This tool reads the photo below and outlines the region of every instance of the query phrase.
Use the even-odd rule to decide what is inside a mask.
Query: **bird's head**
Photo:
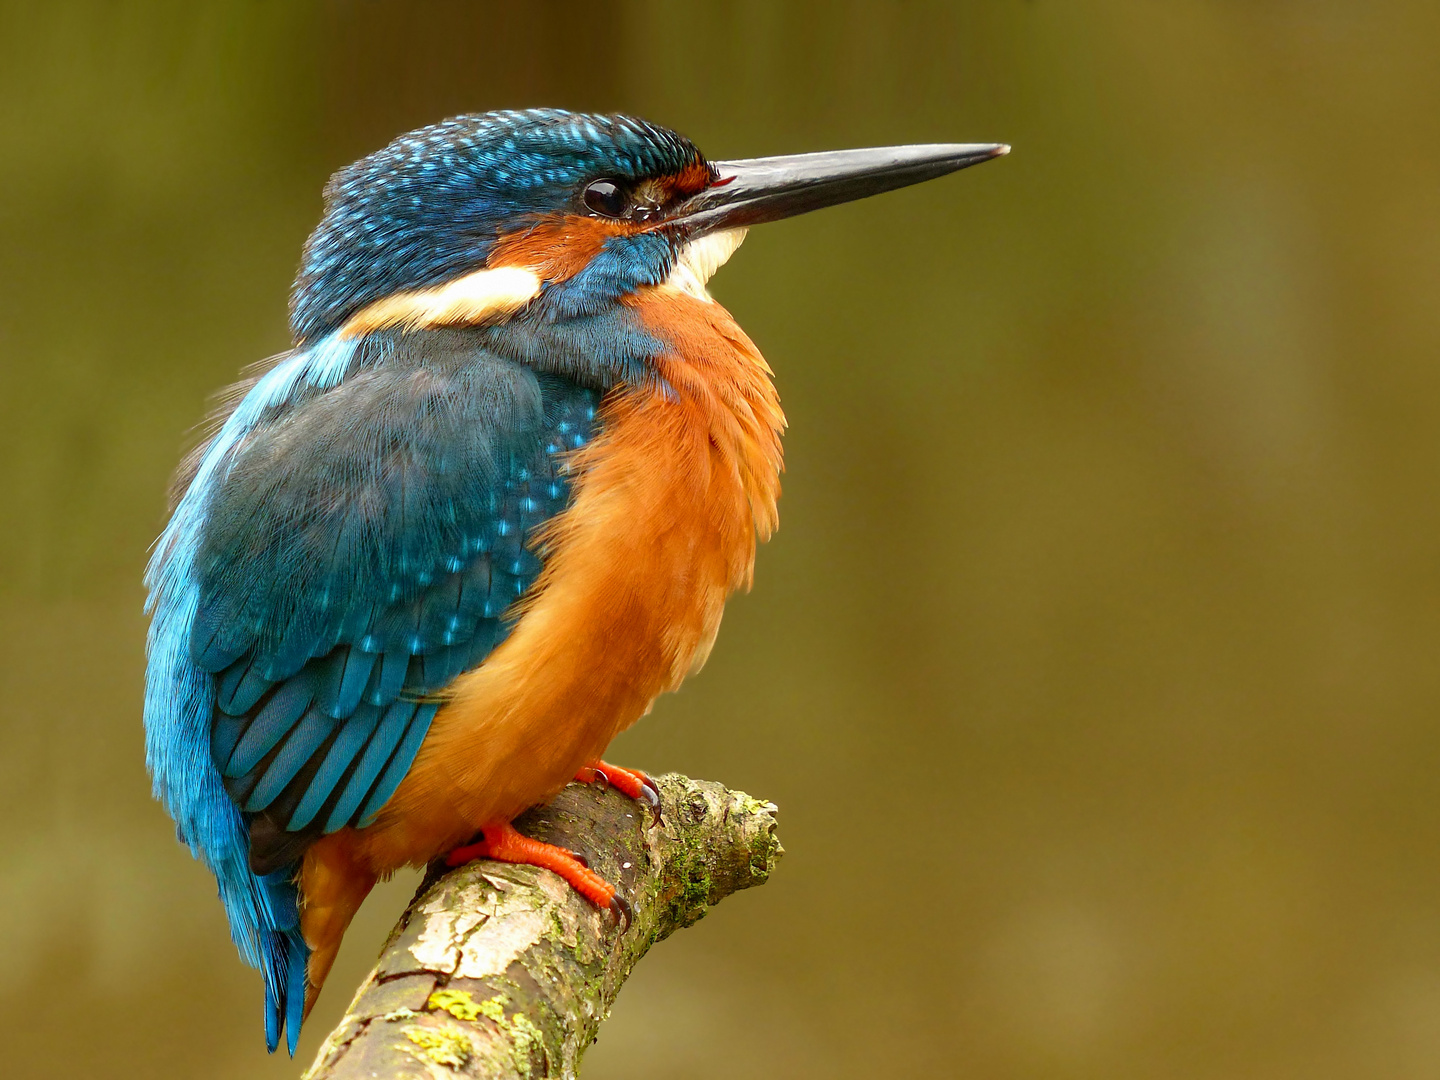
[[[541,109],[464,115],[412,132],[335,174],[326,188],[324,217],[307,242],[292,296],[292,331],[300,344],[330,333],[357,334],[388,326],[421,327],[483,321],[530,306],[551,319],[597,313],[640,287],[662,283],[679,268],[702,281],[733,251],[745,227],[926,180],[1006,153],[999,144],[948,144],[845,151],[712,163],[684,136],[636,118]]]

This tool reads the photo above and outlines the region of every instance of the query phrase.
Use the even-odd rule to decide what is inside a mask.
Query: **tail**
[[[273,1053],[284,1035],[289,1055],[294,1056],[303,1022],[310,1012],[336,956],[346,928],[377,880],[335,853],[342,849],[322,841],[307,852],[303,860],[260,877],[227,861],[213,867],[231,926],[232,936],[244,960],[260,968],[265,982],[265,1034],[267,1049]]]
[[[257,879],[268,895],[270,910],[278,916],[276,929],[262,931],[260,966],[265,980],[265,1037],[268,1051],[273,1053],[279,1045],[281,1034],[285,1032],[288,1052],[293,1058],[306,1011],[306,974],[310,952],[301,933],[298,906],[298,891],[294,882],[295,867],[288,867]]]
[[[225,789],[210,754],[209,721],[214,705],[213,679],[189,661],[186,631],[196,602],[193,588],[165,588],[152,595],[153,619],[148,643],[150,656],[145,705],[146,755],[156,793],[176,821],[178,838],[213,872],[230,925],[231,936],[243,960],[261,970],[265,983],[265,1026],[267,1046],[273,1053],[284,1031],[293,1056],[303,1018],[309,951],[300,928],[299,897],[294,865],[260,877],[250,872],[248,827]]]
[[[206,858],[217,878],[219,894],[230,922],[232,938],[245,962],[260,969],[265,983],[265,1033],[267,1050],[273,1053],[279,1045],[283,1032],[290,1056],[295,1053],[305,1012],[306,974],[310,952],[302,933],[295,865],[261,877],[250,873],[248,866],[236,866],[234,860],[212,861]]]

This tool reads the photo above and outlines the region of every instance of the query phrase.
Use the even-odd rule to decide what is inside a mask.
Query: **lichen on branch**
[[[704,916],[708,908],[733,892],[765,882],[781,854],[774,805],[712,783],[670,774],[657,779],[662,817],[655,823],[643,807],[615,791],[572,784],[548,804],[517,820],[521,832],[580,852],[631,902],[634,919],[626,929],[610,913],[596,910],[554,874],[531,867],[479,861],[451,870],[434,863],[344,1017],[322,1046],[304,1080],[484,1077],[507,1078],[575,1077],[583,1055],[633,967],[653,944]]]

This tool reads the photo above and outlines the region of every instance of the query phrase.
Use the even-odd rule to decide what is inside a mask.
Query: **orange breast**
[[[727,595],[750,584],[757,538],[766,539],[775,526],[784,421],[767,364],[721,306],[662,286],[642,292],[631,301],[648,327],[670,348],[657,365],[673,394],[653,387],[627,387],[611,394],[602,405],[600,435],[573,460],[578,474],[573,505],[554,520],[541,541],[547,555],[546,570],[524,601],[518,625],[482,666],[456,680],[452,699],[438,714],[410,772],[371,828],[326,839],[373,873],[423,861],[468,840],[485,821],[510,817],[557,792],[585,762],[598,758],[614,736],[648,711],[658,694],[674,688],[708,656]]]

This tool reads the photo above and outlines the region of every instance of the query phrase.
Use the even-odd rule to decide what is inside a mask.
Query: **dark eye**
[[[623,217],[629,207],[629,194],[614,181],[609,179],[599,179],[589,184],[585,189],[582,196],[585,206],[593,212],[602,216],[614,218]]]

